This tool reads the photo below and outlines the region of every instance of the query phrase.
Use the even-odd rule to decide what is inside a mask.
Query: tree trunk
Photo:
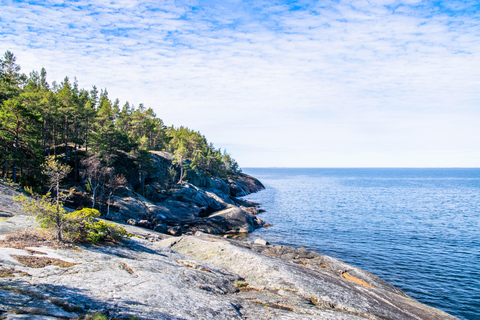
[[[85,134],[85,143],[86,153],[88,153],[88,136],[89,126],[89,122],[87,118],[87,124]]]
[[[92,195],[93,193],[92,202],[92,208],[93,210],[95,206],[96,196],[96,190],[98,186],[93,187],[92,183],[90,186],[92,189]]]
[[[55,159],[57,158],[56,151],[56,133],[55,126],[56,128],[56,123],[53,123],[53,127],[52,125],[53,131],[53,143],[54,155]]]
[[[77,123],[77,119],[75,116],[75,142],[74,146],[75,158],[75,164],[74,173],[75,181],[77,181],[78,177],[78,160],[77,143],[78,136]]]
[[[16,169],[17,162],[16,164],[17,160],[18,144],[18,131],[17,134],[15,138],[15,149],[13,161],[12,176],[13,174],[13,182],[16,183],[16,175],[17,167]]]
[[[183,180],[184,169],[183,166],[183,157],[181,157],[179,163],[180,161],[180,177],[179,184],[182,184]]]
[[[43,156],[45,159],[46,155],[46,151],[47,135],[47,123],[46,119],[44,119],[43,124],[44,135],[43,140]]]
[[[64,137],[65,141],[65,164],[68,165],[68,119],[66,114],[65,116],[65,133]]]
[[[62,241],[61,224],[60,208],[59,197],[59,180],[57,180],[56,183],[56,208],[57,232],[57,237],[59,241]]]
[[[105,216],[109,217],[110,201],[111,197],[113,193],[113,190],[112,190],[109,195],[107,205],[107,215]]]

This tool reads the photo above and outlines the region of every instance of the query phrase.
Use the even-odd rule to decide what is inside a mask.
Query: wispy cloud
[[[46,67],[51,80],[61,80],[65,76],[77,76],[81,86],[95,85],[107,88],[111,96],[152,107],[166,123],[183,124],[201,131],[218,146],[226,146],[242,165],[323,166],[480,166],[480,90],[480,75],[477,71],[480,65],[480,12],[477,1],[400,1],[396,0],[360,1],[184,1],[60,1],[5,1],[0,10],[0,50],[14,50],[24,71]]]

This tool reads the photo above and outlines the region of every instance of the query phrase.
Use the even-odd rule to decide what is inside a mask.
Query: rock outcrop
[[[172,156],[165,152],[151,152],[154,171],[148,178],[149,183],[145,187],[145,197],[134,191],[132,187],[128,185],[117,189],[102,206],[102,212],[107,219],[119,222],[125,222],[129,221],[135,225],[140,221],[149,221],[143,225],[158,230],[180,230],[174,234],[192,233],[199,231],[210,233],[246,233],[267,225],[264,221],[257,217],[258,211],[255,204],[248,201],[236,198],[264,189],[260,181],[248,175],[241,173],[234,179],[224,180],[218,177],[208,177],[197,174],[189,178],[196,184],[185,182],[181,184],[165,183],[172,160]]]
[[[0,211],[4,215],[0,222],[0,318],[12,320],[23,319],[80,319],[89,314],[100,313],[111,319],[239,319],[262,320],[267,319],[400,320],[449,320],[457,318],[439,310],[420,303],[378,277],[333,258],[302,249],[273,245],[261,240],[251,242],[228,239],[198,231],[194,235],[172,236],[128,224],[120,224],[134,236],[122,242],[97,245],[66,245],[50,241],[34,234],[27,235],[20,233],[38,227],[33,219],[23,215],[18,205],[12,201],[13,190],[0,182]],[[245,229],[236,231],[249,231],[250,222],[242,220],[245,215],[241,208],[232,206],[202,219],[206,231],[222,233],[224,224],[216,219],[241,220],[234,225],[244,224]],[[148,220],[139,220],[138,225],[148,224]],[[164,225],[165,230],[174,231]]]
[[[262,241],[250,242],[231,240],[199,232],[194,236],[174,237],[126,224],[124,226],[135,236],[117,244],[63,246],[52,246],[51,242],[38,240],[29,246],[11,242],[11,231],[0,227],[4,240],[0,240],[0,319],[79,319],[89,314],[100,313],[112,319],[248,319],[252,320],[281,319],[327,319],[340,320],[393,319],[397,320],[422,319],[448,320],[457,318],[422,304],[375,276],[335,259],[301,249],[270,245]],[[22,220],[34,227],[33,220]],[[13,212],[18,221],[23,216]]]
[[[167,152],[150,151],[151,161],[146,171],[139,172],[138,159],[134,156],[121,151],[116,151],[108,156],[108,170],[110,177],[123,177],[122,185],[113,187],[106,176],[95,188],[96,192],[95,201],[93,200],[92,187],[85,181],[75,181],[71,176],[66,185],[74,188],[73,192],[63,191],[70,196],[65,201],[65,206],[72,209],[77,209],[94,205],[105,218],[118,222],[130,222],[137,226],[142,220],[142,226],[158,230],[178,230],[175,234],[193,233],[199,230],[205,232],[235,233],[239,230],[251,230],[267,225],[257,217],[258,211],[255,204],[248,201],[236,198],[265,188],[259,180],[242,173],[228,178],[212,177],[193,169],[188,171],[183,183],[178,184],[180,170],[176,168],[171,154]],[[236,215],[226,214],[222,211],[237,207]],[[186,161],[184,165],[190,163]]]

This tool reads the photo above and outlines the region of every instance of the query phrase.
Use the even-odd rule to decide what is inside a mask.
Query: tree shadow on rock
[[[32,317],[35,315],[74,319],[90,314],[99,313],[104,315],[111,319],[139,319],[143,320],[152,319],[172,319],[185,320],[181,318],[160,311],[154,310],[149,306],[137,301],[128,300],[120,298],[116,299],[109,298],[99,299],[89,290],[60,285],[48,284],[33,285],[23,280],[17,280],[5,281],[0,282],[0,294],[1,298],[0,307],[0,317],[10,314],[24,314]]]

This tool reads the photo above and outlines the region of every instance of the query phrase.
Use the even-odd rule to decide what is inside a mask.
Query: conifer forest
[[[172,184],[188,180],[188,173],[225,178],[237,175],[240,171],[238,164],[230,155],[220,149],[216,149],[201,133],[185,127],[166,126],[152,109],[141,104],[135,106],[126,101],[122,106],[119,100],[110,98],[106,89],[99,89],[94,85],[90,90],[79,88],[77,81],[65,77],[61,83],[47,83],[47,71],[43,68],[39,71],[32,71],[27,75],[22,72],[13,52],[6,51],[0,59],[0,176],[26,187],[38,189],[45,185],[46,178],[42,173],[42,165],[51,157],[72,168],[68,178],[72,185],[86,180],[87,174],[95,170],[108,174],[103,176],[118,177],[121,172],[135,188],[140,190],[151,167],[151,151],[164,151],[172,156],[172,165],[170,171]],[[129,170],[112,167],[113,159],[120,156],[129,159],[129,166],[133,165],[137,174],[128,176]]]

